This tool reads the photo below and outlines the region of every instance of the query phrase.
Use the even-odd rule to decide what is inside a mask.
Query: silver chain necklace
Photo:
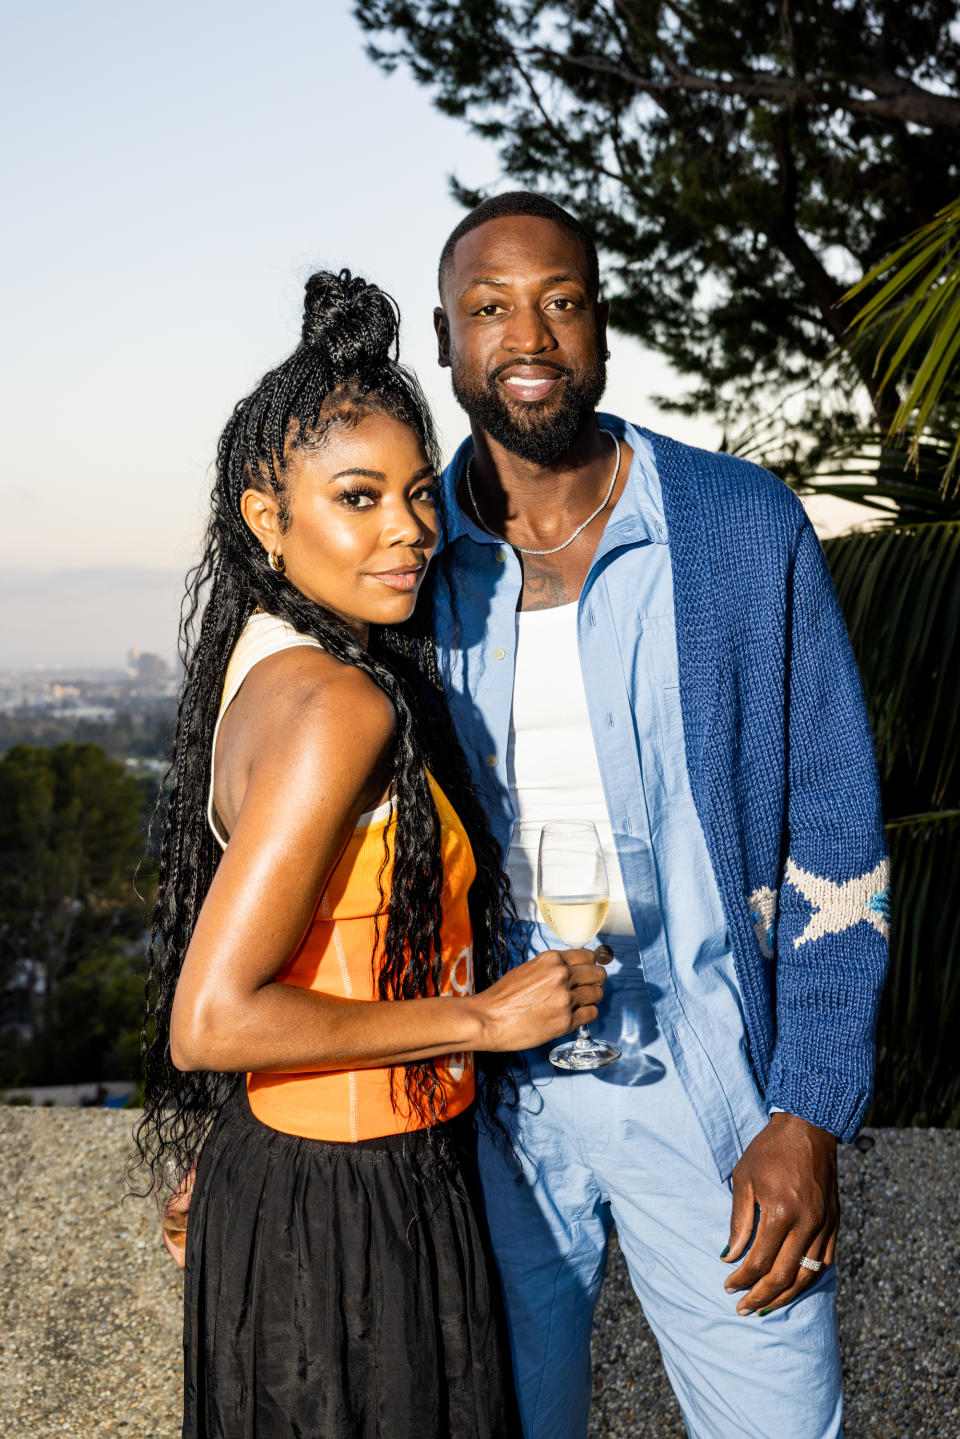
[[[566,541],[556,547],[545,549],[533,549],[515,545],[511,546],[522,554],[537,556],[543,556],[555,554],[567,548],[588,525],[604,510],[610,499],[618,477],[621,460],[621,448],[619,440],[615,434],[604,429],[603,433],[608,433],[615,444],[615,465],[608,489],[601,503],[582,524],[578,526]],[[471,485],[471,475],[472,455],[466,464],[465,477],[468,494],[477,521],[483,530],[494,538],[501,539],[483,520]]]

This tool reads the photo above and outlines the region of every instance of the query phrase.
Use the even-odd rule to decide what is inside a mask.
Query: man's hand
[[[724,1283],[727,1291],[749,1290],[736,1305],[738,1314],[765,1313],[788,1304],[818,1279],[818,1274],[800,1265],[803,1257],[828,1265],[833,1263],[840,1212],[837,1181],[836,1136],[787,1113],[773,1113],[767,1125],[750,1143],[733,1172],[733,1199],[729,1245],[721,1257],[729,1264],[737,1263],[750,1241],[758,1205],[760,1212],[756,1235],[745,1259]]]

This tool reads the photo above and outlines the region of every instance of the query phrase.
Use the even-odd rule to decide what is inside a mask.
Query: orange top
[[[377,977],[382,956],[393,867],[393,846],[396,824],[394,805],[389,803],[361,818],[328,880],[311,921],[296,950],[277,975],[277,981],[340,997],[378,1000]],[[247,1081],[250,1108],[256,1117],[273,1128],[303,1137],[337,1141],[356,1141],[420,1128],[423,1122],[408,1108],[404,1085],[404,1065],[310,1073],[252,1072]],[[443,870],[441,941],[443,968],[440,992],[454,998],[474,992],[473,946],[467,896],[477,870],[468,837],[447,798],[428,772],[427,778],[440,821]],[[316,644],[273,616],[254,615],[239,640],[228,670],[221,707],[221,716],[252,666],[267,654],[296,643]],[[435,1062],[446,1100],[445,1118],[452,1118],[470,1104],[474,1095],[473,1053],[465,1052],[438,1057]],[[211,824],[220,843],[224,844],[212,805],[213,782],[211,778]],[[376,925],[377,911],[381,911],[379,940]],[[391,1101],[391,1074],[397,1076]]]

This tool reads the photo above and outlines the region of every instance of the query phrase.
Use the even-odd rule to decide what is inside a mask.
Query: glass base
[[[619,1047],[587,1036],[556,1046],[549,1054],[550,1062],[556,1067],[567,1070],[578,1071],[593,1070],[618,1060],[622,1055]]]

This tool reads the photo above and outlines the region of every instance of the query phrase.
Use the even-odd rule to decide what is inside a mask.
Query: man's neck
[[[634,452],[626,440],[620,441],[619,469],[615,469],[617,450],[608,434],[599,430],[592,414],[573,446],[550,466],[539,466],[511,455],[482,432],[474,431],[475,456],[469,471],[475,506],[464,479],[458,497],[462,508],[483,526],[519,550],[523,577],[519,605],[520,610],[547,608],[577,600],[604,528],[627,483]]]
[[[461,486],[460,505],[476,520],[511,543],[534,548],[548,548],[564,539],[573,526],[585,519],[603,499],[609,487],[615,461],[615,451],[609,435],[598,428],[595,415],[591,414],[570,446],[550,464],[538,464],[515,455],[478,427],[473,426],[474,454],[470,468],[470,484],[476,505],[472,502],[465,483]],[[617,489],[621,488],[624,474],[622,464]]]

